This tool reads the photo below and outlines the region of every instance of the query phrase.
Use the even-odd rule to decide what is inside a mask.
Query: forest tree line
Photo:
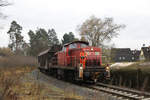
[[[60,45],[60,46],[67,43],[77,40],[79,40],[79,39],[74,37],[76,36],[72,33],[74,32],[65,33],[63,36],[62,40],[60,41],[57,36],[57,34],[55,30],[55,29],[52,28],[47,30],[43,28],[38,28],[35,30],[29,30],[29,32],[27,33],[29,37],[29,43],[28,43],[24,40],[24,36],[22,34],[22,30],[23,30],[22,26],[17,23],[16,21],[12,21],[9,29],[7,33],[9,36],[9,43],[8,47],[14,52],[14,54],[18,55],[33,56],[37,56],[40,52],[49,48],[54,45]]]
[[[73,32],[69,32],[64,34],[61,40],[59,40],[57,36],[59,34],[54,30],[56,29],[51,28],[47,30],[43,28],[38,28],[35,30],[29,30],[27,33],[29,37],[29,41],[28,44],[25,40],[23,35],[22,34],[23,27],[16,22],[17,21],[12,21],[9,29],[7,33],[9,36],[9,44],[8,46],[15,55],[35,56],[36,56],[41,52],[49,48],[54,45],[59,45],[61,46],[67,43],[77,40],[87,41],[92,46],[100,47],[102,48],[106,47],[106,42],[110,42],[112,39],[113,38],[118,36],[119,34],[120,29],[124,28],[125,26],[125,25],[114,24],[113,18],[103,18],[105,19],[98,18],[94,16],[92,16],[88,19],[84,21],[82,24],[77,27],[78,32],[81,38],[80,39],[75,37],[75,35]]]

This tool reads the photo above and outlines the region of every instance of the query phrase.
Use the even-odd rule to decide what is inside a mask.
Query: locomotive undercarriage
[[[60,66],[52,66],[54,67],[49,67],[49,68],[45,70],[44,68],[44,70],[40,69],[40,70],[45,72],[59,79],[67,80],[76,81],[89,81],[96,82],[98,81],[103,82],[107,81],[105,80],[110,78],[108,77],[109,78],[105,77],[108,76],[108,73],[105,69],[105,67],[101,67],[101,68],[96,67],[86,68],[83,70],[82,77],[80,77],[80,69],[76,67],[75,68],[71,68],[65,67],[61,68]]]
[[[95,66],[94,68],[92,67],[90,68],[86,68],[84,71],[84,77],[83,75],[84,78],[82,79],[86,80],[95,81],[96,82],[97,81],[101,81],[102,82],[106,80],[109,73],[109,71],[108,73],[105,69],[105,67],[100,68],[98,67],[96,68]],[[109,80],[109,77],[108,78]]]

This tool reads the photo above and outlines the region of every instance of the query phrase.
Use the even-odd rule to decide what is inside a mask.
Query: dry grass
[[[6,67],[7,68],[1,67],[0,70],[0,92],[2,99],[3,100],[77,100],[81,99],[81,97],[76,95],[74,92],[70,91],[68,93],[68,90],[63,90],[52,85],[38,80],[32,76],[30,72],[37,68],[35,67],[10,67],[12,68]]]
[[[15,88],[14,90],[14,87],[18,87],[18,88],[22,85],[20,85],[21,83],[19,79],[21,79],[19,78],[25,74],[25,73],[30,72],[34,69],[36,68],[32,67],[18,67],[14,68],[15,67],[11,68],[0,68],[0,81],[1,79],[0,84],[0,91],[1,95],[4,100],[6,99],[9,100],[9,99],[12,100],[17,100],[17,92],[14,92]]]
[[[0,100],[2,99],[3,100],[78,100],[82,98],[74,93],[75,92],[62,90],[54,86],[38,80],[31,75],[31,73],[36,67],[37,66],[36,59],[32,57],[18,56],[11,56],[7,57],[1,57],[0,60]]]
[[[16,67],[19,66],[17,67],[31,66],[37,66],[37,62],[35,58],[34,57],[24,56],[10,56],[8,57],[1,57],[0,60],[0,67]]]
[[[18,67],[16,68],[6,69],[2,71],[1,69],[0,74],[1,72],[0,80],[3,80],[0,83],[0,93],[2,94],[2,98],[5,100],[77,100],[81,99],[81,97],[76,95],[74,92],[66,90],[65,91],[54,86],[50,84],[48,84],[44,82],[39,81],[27,74],[24,74],[30,72],[35,68],[29,67]]]

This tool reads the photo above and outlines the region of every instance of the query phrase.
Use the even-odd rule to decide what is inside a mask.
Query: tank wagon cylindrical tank
[[[89,43],[84,41],[76,41],[66,44],[62,47],[58,45],[55,45],[53,46],[49,49],[40,53],[38,56],[38,61],[39,65],[38,67],[41,71],[45,71],[48,72],[53,75],[57,76],[58,78],[62,78],[75,80],[90,81],[101,81],[106,80],[110,78],[110,73],[109,66],[102,66],[102,52],[101,48],[89,46]]]

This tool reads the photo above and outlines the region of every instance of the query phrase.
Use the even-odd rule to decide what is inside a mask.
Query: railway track
[[[106,84],[101,83],[97,83],[97,84],[89,86],[87,86],[88,88],[104,92],[105,93],[112,94],[110,95],[116,96],[121,100],[150,100],[150,93],[140,91],[128,89],[129,88],[123,88],[119,87]]]
[[[99,91],[105,93],[106,93],[111,96],[113,97],[114,95],[115,99],[110,99],[113,100],[150,100],[150,93],[141,91],[134,90],[132,89],[124,88],[116,86],[106,84],[102,83],[97,83],[93,85],[85,84],[83,83],[82,85],[80,84],[76,84],[75,82],[75,85],[81,86],[81,87],[85,87],[90,89]],[[49,79],[45,78],[43,78],[47,80]],[[71,84],[74,84],[74,83],[71,82]]]

